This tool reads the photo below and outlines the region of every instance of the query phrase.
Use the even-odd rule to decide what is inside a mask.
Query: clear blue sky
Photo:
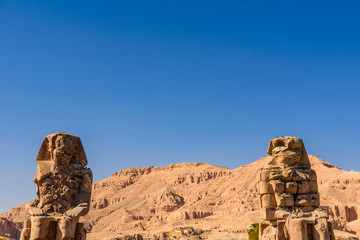
[[[0,1],[0,142],[1,158],[0,212],[35,198],[35,185],[32,181],[36,170],[35,157],[46,134],[62,131],[81,136],[96,182],[123,168],[154,165],[161,166],[185,161],[202,162],[234,168],[252,162],[265,155],[269,140],[277,136],[290,135],[303,138],[308,152],[346,170],[359,170],[360,128],[360,28],[359,1],[129,1]]]

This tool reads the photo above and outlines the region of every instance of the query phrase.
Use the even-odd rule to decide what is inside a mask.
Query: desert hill
[[[192,226],[203,229],[215,229],[225,232],[245,232],[251,224],[260,221],[258,211],[258,197],[255,187],[258,171],[264,164],[264,157],[250,164],[242,166],[232,170],[226,168],[203,163],[185,163],[175,164],[163,167],[128,168],[115,173],[108,178],[93,184],[93,193],[91,203],[91,212],[83,219],[86,223],[89,234],[88,239],[106,239],[103,237],[129,232],[155,232],[166,231],[175,226]],[[360,230],[358,217],[360,209],[360,172],[342,170],[312,155],[308,155],[313,169],[317,172],[321,204],[328,211],[336,229],[347,231],[360,234]],[[0,217],[16,223],[23,221],[25,217],[22,205],[0,215]]]

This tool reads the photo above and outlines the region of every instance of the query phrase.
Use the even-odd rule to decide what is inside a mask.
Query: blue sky
[[[62,131],[81,136],[96,182],[126,167],[162,166],[180,162],[203,162],[235,168],[265,156],[269,140],[278,136],[289,135],[303,138],[308,152],[344,169],[359,171],[360,128],[359,94],[360,82],[360,3],[356,1],[303,1],[299,2],[275,1],[61,1],[0,1],[0,114],[1,186],[0,212],[35,198],[35,185],[33,181],[36,169],[35,157],[46,134]]]

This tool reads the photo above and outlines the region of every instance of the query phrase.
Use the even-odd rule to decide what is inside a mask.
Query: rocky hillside
[[[0,236],[8,238],[18,239],[20,237],[20,233],[19,229],[23,226],[22,225],[21,223],[16,223],[6,218],[0,218]]]
[[[186,163],[176,164],[164,167],[128,168],[115,173],[108,178],[93,184],[93,195],[91,203],[91,210],[84,220],[90,233],[88,239],[103,239],[98,236],[110,236],[118,233],[144,231],[165,231],[174,226],[192,226],[204,229],[215,229],[228,232],[244,232],[252,223],[260,221],[258,214],[258,196],[255,189],[257,171],[264,165],[264,159],[259,159],[253,163],[231,170],[224,167],[214,166],[204,163]],[[336,228],[360,234],[360,230],[358,217],[360,213],[360,172],[348,172],[329,164],[314,156],[309,156],[313,168],[317,173],[322,206],[328,211]],[[11,211],[1,214],[0,216],[14,222],[20,222],[24,220],[23,206],[19,206]]]

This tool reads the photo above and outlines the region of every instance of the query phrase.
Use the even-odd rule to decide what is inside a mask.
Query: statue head
[[[51,172],[66,171],[71,167],[81,168],[87,166],[87,161],[85,153],[80,138],[76,136],[67,133],[59,132],[60,133],[51,134],[46,137],[43,142],[41,146],[38,154],[36,158],[36,162],[38,163],[38,168],[36,176],[37,179],[40,179],[45,176]]]
[[[303,143],[302,139],[295,137],[287,136],[285,137],[279,137],[271,140],[268,148],[267,155],[267,161],[266,165],[269,167],[278,167],[283,168],[303,166],[306,167],[311,166]]]

